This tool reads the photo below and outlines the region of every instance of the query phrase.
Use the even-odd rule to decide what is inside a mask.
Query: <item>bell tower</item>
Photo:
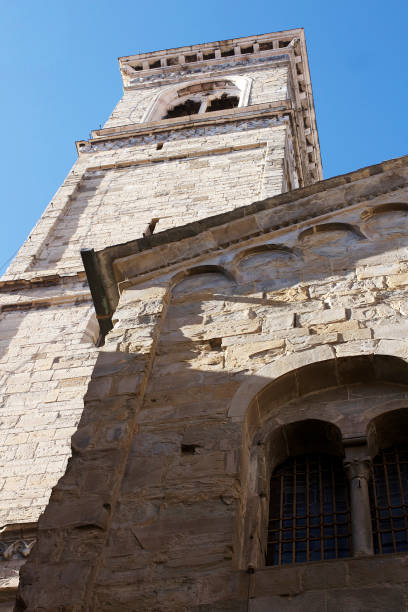
[[[123,81],[124,94],[103,129],[93,130],[91,140],[77,142],[78,160],[69,176],[9,269],[9,274],[31,271],[57,270],[64,273],[82,269],[79,248],[91,246],[96,249],[142,236],[148,225],[153,222],[156,232],[214,215],[321,180],[322,169],[303,29],[203,44],[120,58],[119,63]]]
[[[48,502],[51,490],[64,472],[70,452],[70,441],[83,411],[83,400],[97,358],[103,321],[112,314],[100,314],[98,324],[80,254],[81,249],[101,249],[225,213],[261,200],[322,180],[322,168],[303,29],[299,29],[122,57],[118,60],[123,82],[123,96],[102,129],[94,130],[89,140],[77,142],[77,161],[0,282],[0,362],[3,450],[1,472],[4,484],[0,498],[0,526],[4,526],[2,547],[8,551],[7,579],[10,589],[17,584],[18,571],[35,539],[36,522]]]

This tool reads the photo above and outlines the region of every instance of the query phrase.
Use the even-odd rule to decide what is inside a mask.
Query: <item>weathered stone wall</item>
[[[65,469],[70,450],[70,438],[75,430],[83,409],[83,398],[96,358],[96,349],[91,337],[87,334],[86,327],[92,316],[93,308],[86,294],[87,301],[75,305],[71,303],[24,305],[19,309],[3,312],[0,320],[1,440],[2,450],[1,457],[0,524],[36,521],[48,500],[50,490]],[[2,294],[4,302],[11,297]]]
[[[284,44],[289,45],[295,35],[297,43],[283,53],[277,37],[271,52],[213,62],[143,76],[144,84],[131,84],[103,130],[95,130],[91,141],[78,143],[79,158],[0,282],[0,324],[1,438],[4,450],[0,475],[0,524],[34,523],[47,503],[51,488],[64,472],[70,451],[68,441],[83,411],[83,398],[93,371],[98,382],[89,385],[84,423],[93,411],[102,416],[101,399],[108,396],[107,422],[122,413],[126,435],[114,425],[106,451],[107,455],[120,438],[124,447],[113,462],[108,459],[101,486],[111,481],[113,497],[120,482],[118,474],[126,463],[127,445],[134,431],[128,420],[135,417],[138,405],[126,405],[138,384],[146,384],[155,352],[149,346],[149,320],[145,325],[146,342],[134,364],[130,365],[119,385],[109,383],[109,372],[116,375],[124,366],[122,350],[111,356],[116,334],[111,334],[106,352],[96,350],[97,326],[79,252],[83,246],[97,249],[139,238],[152,219],[158,219],[156,232],[217,215],[297,187],[302,173],[304,182],[312,183],[322,175],[312,100],[306,89],[309,79],[302,31],[293,31]],[[145,111],[156,95],[169,85],[231,75],[251,84],[243,107],[198,116],[142,124]],[[103,542],[111,503],[108,499],[101,514],[96,511],[90,531],[96,543]],[[0,586],[11,588],[16,582],[16,569],[8,571],[3,562],[0,572],[5,581]],[[95,497],[80,496],[91,517]],[[84,524],[80,513],[73,512],[67,523]],[[75,484],[63,490],[69,495],[74,509]],[[11,561],[23,563],[20,552]],[[83,442],[79,441],[76,452],[81,454]],[[142,333],[141,320],[137,320],[138,334]],[[84,595],[78,582],[78,597]]]
[[[345,439],[364,436],[373,417],[408,405],[407,378],[408,344],[405,338],[408,273],[408,173],[405,160],[322,184],[313,192],[276,198],[225,225],[207,229],[206,252],[194,251],[194,243],[203,244],[203,236],[186,233],[181,250],[167,243],[167,265],[163,273],[159,266],[161,245],[114,263],[122,291],[115,317],[116,323],[96,364],[79,428],[73,439],[74,452],[67,473],[55,489],[40,525],[39,543],[23,572],[22,598],[30,611],[39,605],[50,611],[68,601],[73,609],[124,610],[300,610],[307,606],[317,610],[405,610],[408,593],[404,554],[274,568],[262,568],[263,501],[253,449],[282,424],[315,417],[337,425]],[[145,273],[125,283],[139,269]],[[250,564],[255,568],[254,576],[245,572]]]
[[[247,204],[257,199],[278,194],[284,190],[284,162],[289,128],[285,120],[273,119],[260,119],[251,121],[242,121],[231,125],[209,126],[153,136],[143,136],[117,142],[89,146],[89,151],[82,152],[68,179],[53,199],[36,227],[8,270],[8,275],[49,270],[66,273],[81,270],[80,248],[91,246],[96,249],[140,237],[153,218],[159,218],[156,232]],[[163,150],[156,150],[157,142],[164,142]]]
[[[42,270],[51,267],[61,270],[80,269],[81,263],[79,252],[82,246],[91,245],[96,249],[140,237],[153,218],[159,219],[156,232],[197,219],[227,211],[260,198],[261,194],[274,195],[283,192],[283,164],[287,126],[283,123],[271,122],[262,129],[252,129],[243,134],[244,125],[228,134],[213,128],[196,130],[192,137],[182,140],[173,139],[166,143],[161,151],[156,151],[155,139],[150,138],[151,142],[104,153],[96,153],[89,159],[95,170],[85,172],[78,189],[63,216],[46,238],[46,246],[37,253],[33,269]],[[129,167],[98,169],[98,166],[129,162]],[[47,214],[43,218],[46,223]]]
[[[80,149],[79,159],[3,277],[0,315],[1,438],[5,451],[2,456],[0,502],[0,524],[35,521],[47,502],[51,488],[64,471],[70,451],[69,442],[83,408],[83,398],[97,354],[95,344],[97,333],[92,325],[92,309],[79,252],[82,247],[100,248],[140,237],[153,218],[159,218],[157,231],[233,209],[265,196],[277,194],[287,188],[285,158],[295,181],[295,171],[291,166],[291,130],[288,119],[283,117],[263,117],[241,120],[232,111],[231,122],[225,122],[220,113],[214,124],[192,127],[187,124],[181,129],[165,131],[92,143]],[[252,72],[251,104],[287,97],[287,66]],[[154,87],[126,93],[119,107],[129,123],[140,123],[144,105],[151,101],[160,89],[160,78]],[[86,331],[90,323],[91,334]]]
[[[238,73],[234,65],[226,63],[225,67],[220,65],[214,73],[215,76],[220,70],[227,74],[229,68],[237,77],[241,74],[252,80],[252,84],[248,101],[251,105],[283,100],[289,97],[288,86],[288,66],[280,66],[272,68],[259,66],[255,68],[248,64]],[[161,83],[157,77],[156,83],[125,90],[124,94],[105,124],[105,128],[115,127],[142,122],[146,112],[153,99],[168,87],[168,83]],[[181,75],[176,82],[187,84],[189,80],[197,79],[197,75],[192,74],[187,76]],[[211,73],[205,75],[208,79]]]

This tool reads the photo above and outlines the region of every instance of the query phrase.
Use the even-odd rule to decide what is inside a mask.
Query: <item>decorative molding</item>
[[[174,102],[179,101],[177,97],[178,93],[185,88],[206,83],[217,83],[217,77],[205,77],[188,81],[178,82],[177,84],[166,87],[154,98],[147,109],[141,123],[158,120],[161,120],[163,114]],[[230,75],[222,75],[222,82],[230,82],[232,86],[226,85],[223,87],[218,87],[213,90],[217,92],[230,90],[231,86],[239,92],[239,101],[238,108],[243,107],[248,105],[250,91],[253,79],[249,77]],[[180,100],[186,97],[192,97],[189,93]],[[198,92],[202,98],[203,92]]]
[[[9,524],[0,529],[0,562],[4,562],[14,560],[25,560],[29,555],[36,541],[37,527],[37,523],[19,523],[17,524]]]
[[[116,149],[126,146],[133,146],[152,143],[163,140],[177,140],[205,134],[209,130],[214,134],[221,134],[261,127],[266,127],[282,120],[292,112],[288,100],[281,100],[277,102],[247,107],[239,107],[225,111],[217,111],[203,115],[197,115],[187,121],[185,117],[178,119],[171,119],[143,124],[138,124],[114,128],[95,130],[95,137],[88,141],[77,141],[76,145],[79,154]]]
[[[12,542],[0,541],[0,561],[8,561],[14,559],[26,559],[30,553],[37,539],[19,539]]]

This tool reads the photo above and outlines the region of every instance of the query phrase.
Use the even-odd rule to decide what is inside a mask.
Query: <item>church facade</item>
[[[4,465],[1,492],[3,610],[10,610],[21,567],[16,610],[98,610],[179,611],[405,610],[408,593],[406,571],[408,544],[408,344],[406,337],[408,269],[408,158],[396,159],[323,181],[311,86],[303,30],[294,30],[120,58],[125,94],[104,127],[77,144],[79,159],[1,281],[1,314]]]

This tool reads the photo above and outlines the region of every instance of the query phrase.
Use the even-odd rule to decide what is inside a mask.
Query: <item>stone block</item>
[[[256,571],[253,580],[254,585],[252,591],[254,598],[260,598],[272,595],[278,595],[286,597],[298,595],[302,592],[301,581],[301,575],[299,566],[294,565],[290,567],[275,567],[265,568],[259,571]]]
[[[391,289],[395,288],[404,287],[408,284],[408,272],[403,272],[405,273],[394,274],[396,275],[391,275],[386,278],[387,286]]]
[[[307,326],[318,325],[326,325],[332,323],[336,323],[341,321],[345,321],[347,317],[345,308],[336,308],[334,309],[328,309],[316,312],[308,313],[303,314],[299,315],[299,322],[303,327]]]
[[[283,348],[285,343],[283,339],[278,339],[255,342],[250,342],[251,336],[248,337],[249,342],[246,344],[233,345],[228,347],[225,354],[225,363],[227,368],[234,368],[245,365],[250,360],[260,356],[266,353],[273,356],[278,350]]]
[[[356,559],[348,561],[349,571],[349,586],[354,588],[372,585],[386,584],[388,587],[394,584],[403,584],[407,582],[408,558],[403,555],[399,556],[376,556],[365,559]]]
[[[327,612],[326,601],[326,594],[323,592],[309,592],[291,596],[275,596],[271,595],[267,596],[251,598],[249,603],[251,612],[304,612],[308,610],[315,612]],[[343,612],[348,608],[343,608]]]
[[[347,576],[347,566],[345,562],[335,560],[322,563],[314,563],[306,564],[302,567],[301,574],[302,587],[305,591],[316,590],[326,590],[340,588],[346,586]]]
[[[70,501],[66,499],[63,504],[59,503],[50,504],[46,513],[42,516],[40,525],[41,529],[63,529],[69,527],[95,527],[104,531],[107,527],[109,516],[109,510],[101,497],[89,494],[79,500],[74,500]]]
[[[264,318],[263,322],[262,331],[267,333],[278,330],[285,330],[294,327],[294,315],[293,313],[281,315],[277,315],[272,313]]]
[[[337,589],[328,591],[327,596],[327,609],[331,612],[361,612],[387,612],[391,610],[394,612],[406,612],[404,592],[400,587],[384,586],[374,586],[366,588],[344,589]]]

